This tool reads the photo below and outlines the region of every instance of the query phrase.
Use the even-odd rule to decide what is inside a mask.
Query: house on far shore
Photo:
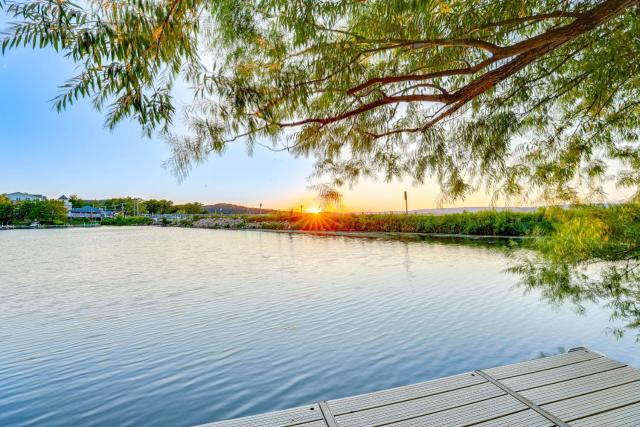
[[[15,193],[2,194],[6,197],[13,203],[24,201],[46,201],[47,199],[44,195],[32,194],[20,192],[13,192]]]
[[[100,220],[104,218],[111,218],[115,216],[115,213],[112,211],[107,211],[103,209],[89,206],[88,205],[81,208],[73,208],[69,210],[68,217],[71,218],[84,218],[91,219]]]
[[[70,199],[64,195],[61,195],[57,200],[62,202],[65,208],[68,212],[71,211],[72,207],[72,205]]]

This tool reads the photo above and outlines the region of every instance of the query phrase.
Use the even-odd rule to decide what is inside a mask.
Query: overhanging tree
[[[636,333],[636,341],[640,343],[640,206],[636,204],[622,204],[606,208],[591,206],[571,210],[549,209],[546,213],[555,225],[554,232],[537,240],[535,244],[536,251],[519,258],[509,271],[520,275],[525,289],[537,291],[544,300],[554,304],[569,302],[574,304],[580,312],[586,312],[586,306],[596,303],[604,306],[610,314],[615,335],[620,336],[628,329]]]
[[[3,4],[12,19],[4,33],[3,50],[20,46],[53,47],[79,64],[80,73],[63,84],[55,103],[60,110],[82,97],[91,97],[96,109],[105,110],[109,127],[128,117],[138,120],[147,134],[160,130],[174,147],[171,164],[179,174],[239,139],[250,145],[269,143],[269,148],[315,158],[317,176],[330,176],[335,184],[355,181],[362,176],[381,173],[385,177],[410,176],[419,182],[432,175],[438,179],[445,195],[455,199],[484,186],[500,197],[535,193],[571,200],[582,185],[596,185],[614,160],[620,184],[636,186],[640,179],[640,157],[638,153],[640,25],[638,0],[562,1],[527,0],[405,1],[218,0],[214,1],[186,0],[87,1],[77,5],[67,1],[29,0]],[[193,86],[193,103],[185,109],[189,133],[181,136],[171,133],[176,112],[171,88],[179,77]]]

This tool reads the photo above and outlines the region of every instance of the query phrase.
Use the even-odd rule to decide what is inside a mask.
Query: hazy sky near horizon
[[[167,198],[178,202],[199,201],[205,203],[225,202],[285,209],[315,204],[315,193],[308,189],[312,160],[274,152],[258,146],[250,157],[243,142],[235,144],[222,156],[211,156],[207,162],[195,168],[181,184],[162,164],[170,155],[169,147],[159,138],[142,137],[139,126],[135,122],[122,123],[113,132],[105,128],[103,115],[93,110],[89,102],[84,100],[59,113],[54,110],[50,101],[58,92],[57,86],[75,73],[73,63],[50,51],[20,49],[0,57],[0,155],[2,159],[0,170],[0,193],[22,191],[57,197],[62,194],[74,194],[88,198],[104,198],[130,195],[145,198]],[[398,210],[404,207],[402,191],[409,190],[411,208],[435,207],[439,193],[435,184],[413,187],[410,181],[390,183],[367,181],[345,192],[344,208],[350,210]],[[467,201],[464,205],[486,204],[486,196]]]
[[[286,153],[276,153],[257,146],[253,156],[248,156],[244,144],[240,142],[233,146],[222,156],[211,156],[207,162],[194,168],[182,184],[161,164],[170,156],[170,149],[160,138],[144,138],[135,122],[122,123],[113,132],[105,128],[103,115],[93,110],[89,102],[84,100],[59,113],[54,110],[50,101],[58,92],[57,86],[77,72],[71,62],[50,51],[21,49],[9,52],[0,58],[0,193],[22,191],[43,194],[50,197],[73,194],[88,198],[103,198],[123,196],[170,199],[179,202],[198,201],[205,203],[227,202],[255,206],[262,202],[264,207],[285,209],[316,204],[308,179],[312,166],[312,159],[295,158]],[[366,181],[345,192],[344,209],[357,211],[400,210],[404,208],[402,190],[409,191],[410,209],[430,208],[438,205],[439,191],[434,182],[416,187],[408,180],[394,183]],[[481,206],[489,204],[490,196],[480,192],[454,206]]]

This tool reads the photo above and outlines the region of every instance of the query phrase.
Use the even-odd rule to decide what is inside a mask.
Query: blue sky
[[[312,161],[308,159],[297,159],[285,153],[276,153],[257,147],[252,157],[248,156],[243,142],[231,147],[222,157],[212,156],[209,161],[193,170],[182,184],[161,165],[170,155],[169,149],[161,139],[143,137],[136,123],[122,123],[112,132],[103,126],[103,116],[86,101],[82,101],[60,113],[54,110],[50,101],[57,93],[57,85],[75,74],[74,64],[51,51],[20,49],[0,57],[0,193],[22,191],[57,197],[62,194],[75,194],[87,198],[102,198],[122,196],[133,196],[145,198],[166,198],[178,202],[199,201],[204,203],[227,202],[256,206],[262,202],[264,207],[283,208],[315,205],[314,193],[308,190]],[[415,187],[409,182],[380,183],[368,181],[345,192],[344,209],[360,211],[385,210],[399,210],[405,208],[401,192],[409,190],[411,209],[436,207],[440,191],[433,183]],[[481,192],[460,202],[455,206],[481,206],[489,204],[489,196]],[[613,200],[623,197],[614,190],[610,195]]]
[[[171,155],[168,148],[160,139],[143,137],[136,123],[124,123],[112,132],[104,128],[102,115],[92,109],[89,102],[83,101],[60,113],[54,110],[49,100],[56,95],[58,84],[74,74],[74,65],[50,51],[15,50],[0,58],[0,153],[2,160],[0,170],[0,192],[22,191],[42,193],[51,196],[58,194],[76,194],[88,197],[105,197],[123,195],[169,198],[181,201],[199,200],[205,202],[225,201],[257,204],[261,201],[276,201],[284,203],[287,198],[306,197],[306,177],[310,169],[311,161],[303,159],[295,159],[285,153],[274,153],[264,149],[257,149],[253,156],[248,157],[243,143],[235,145],[222,157],[214,156],[205,164],[196,168],[181,185],[161,164]]]
[[[44,194],[50,197],[73,194],[88,198],[103,198],[129,195],[146,198],[168,198],[178,202],[199,201],[204,203],[227,202],[257,206],[261,202],[267,207],[287,208],[314,204],[314,193],[307,188],[310,183],[307,178],[312,168],[312,160],[293,157],[285,153],[277,153],[258,147],[252,156],[248,156],[243,142],[232,146],[222,157],[213,156],[204,164],[196,167],[182,184],[161,164],[171,155],[168,147],[160,138],[144,138],[135,122],[121,123],[113,132],[105,128],[103,115],[93,109],[88,101],[82,101],[59,113],[54,110],[50,101],[58,92],[57,85],[75,74],[74,64],[52,51],[18,49],[0,57],[0,179],[0,193],[18,191]],[[345,193],[345,208],[357,210],[394,210],[403,208],[402,190],[407,189],[418,198],[413,208],[431,207],[436,205],[437,190],[434,184],[415,188],[406,183],[366,182]]]

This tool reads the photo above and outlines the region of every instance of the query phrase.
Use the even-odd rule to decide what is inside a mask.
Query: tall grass
[[[543,210],[528,213],[487,211],[467,213],[440,215],[366,214],[335,214],[331,213],[315,214],[303,214],[277,213],[266,215],[245,216],[247,223],[259,224],[260,228],[271,229],[320,230],[373,232],[389,232],[478,235],[495,236],[524,236],[545,234],[553,229],[553,221]]]
[[[125,217],[121,216],[117,216],[113,218],[106,218],[102,219],[101,224],[104,225],[126,226],[137,225],[149,225],[153,223],[152,219],[147,217],[137,216]]]

